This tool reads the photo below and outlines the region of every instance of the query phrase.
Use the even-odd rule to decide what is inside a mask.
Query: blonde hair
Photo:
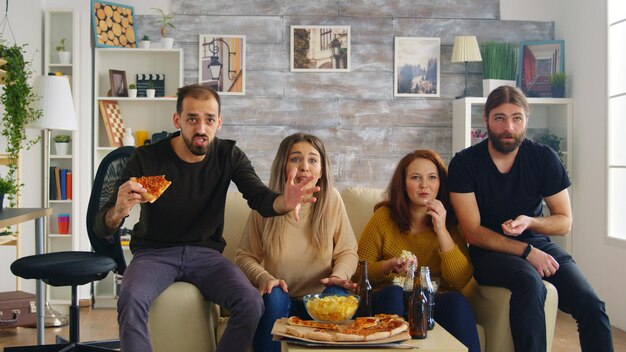
[[[323,253],[326,249],[325,243],[327,238],[332,235],[329,230],[327,213],[329,205],[329,198],[333,186],[332,173],[330,170],[330,162],[323,143],[319,138],[313,135],[301,133],[296,133],[285,138],[280,144],[272,165],[269,187],[273,190],[283,193],[287,179],[285,169],[288,159],[288,155],[293,145],[300,142],[306,142],[310,144],[317,150],[320,155],[322,168],[321,172],[321,176],[316,185],[320,187],[320,191],[315,194],[317,201],[312,204],[312,211],[308,227],[311,234],[309,238],[312,246],[317,253]],[[263,243],[265,251],[269,256],[273,256],[279,253],[282,249],[284,227],[287,220],[285,216],[279,216],[268,219],[263,230]]]

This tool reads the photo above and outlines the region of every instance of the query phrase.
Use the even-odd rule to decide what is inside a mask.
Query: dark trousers
[[[184,281],[196,285],[206,299],[230,310],[231,314],[227,327],[217,347],[217,351],[245,351],[251,343],[258,322],[263,312],[263,302],[260,294],[250,283],[240,269],[218,252],[208,248],[193,246],[180,246],[171,248],[139,250],[135,253],[131,262],[124,274],[118,302],[118,319],[122,352],[143,352],[152,351],[148,329],[148,314],[154,299],[175,281]]]
[[[471,246],[470,254],[474,268],[474,276],[481,285],[499,286],[511,290],[510,309],[510,322],[515,351],[546,351],[546,337],[544,305],[546,296],[546,289],[539,274],[529,262],[517,256],[485,250]],[[582,351],[613,351],[613,346],[609,319],[605,311],[605,304],[599,298],[570,255],[547,238],[534,238],[526,241],[552,256],[561,265],[555,274],[545,279],[558,289],[559,309],[572,315],[578,324],[579,336]]]
[[[476,327],[476,323],[472,307],[467,300],[461,293],[455,292],[442,292],[436,294],[435,299],[434,316],[436,323],[440,324],[447,331],[467,347],[469,352],[480,352],[480,343]],[[383,313],[404,316],[403,289],[399,286],[395,285],[391,285],[373,293],[373,310],[374,314],[378,314]]]

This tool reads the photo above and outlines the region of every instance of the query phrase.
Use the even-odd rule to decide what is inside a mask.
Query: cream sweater
[[[327,250],[323,254],[319,254],[314,250],[310,241],[308,227],[311,218],[312,204],[302,205],[299,215],[300,219],[297,223],[290,214],[285,217],[282,250],[276,257],[269,257],[264,248],[262,238],[266,220],[256,211],[251,212],[236,254],[235,262],[246,275],[254,286],[258,287],[270,279],[282,279],[288,284],[289,297],[298,298],[310,293],[320,293],[325,287],[319,280],[333,275],[347,280],[355,273],[358,261],[356,240],[342,200],[337,190],[333,189],[330,193],[330,199],[328,213],[324,215],[331,229],[330,235],[326,241]]]

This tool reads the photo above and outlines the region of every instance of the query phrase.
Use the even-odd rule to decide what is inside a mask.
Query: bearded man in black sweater
[[[311,179],[294,182],[295,172],[291,172],[283,195],[272,191],[262,183],[247,157],[232,141],[219,139],[216,135],[222,124],[221,103],[218,93],[206,86],[195,84],[179,88],[176,112],[173,117],[173,124],[179,131],[170,137],[137,149],[127,164],[117,194],[100,211],[96,220],[95,231],[100,236],[107,236],[113,233],[121,226],[133,207],[139,204],[141,209],[139,222],[134,225],[130,245],[133,258],[124,274],[118,305],[118,318],[122,351],[152,351],[147,324],[150,307],[154,299],[176,280],[193,283],[207,299],[229,309],[232,314],[227,327],[217,347],[217,351],[245,351],[250,344],[263,310],[263,299],[239,268],[221,255],[226,243],[222,236],[226,195],[232,180],[252,208],[258,211],[264,216],[276,216],[292,212],[297,220],[300,203],[316,201],[310,194],[319,191],[319,187],[308,190],[302,189]],[[173,183],[154,203],[147,203],[140,194],[147,191],[130,177],[163,175]]]

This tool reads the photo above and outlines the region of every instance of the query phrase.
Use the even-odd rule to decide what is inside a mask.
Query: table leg
[[[37,326],[37,344],[40,345],[44,344],[45,340],[44,335],[44,317],[45,313],[44,298],[44,283],[40,280],[36,280],[36,292]],[[35,246],[36,254],[43,254],[44,250],[44,240],[43,217],[35,219]]]

